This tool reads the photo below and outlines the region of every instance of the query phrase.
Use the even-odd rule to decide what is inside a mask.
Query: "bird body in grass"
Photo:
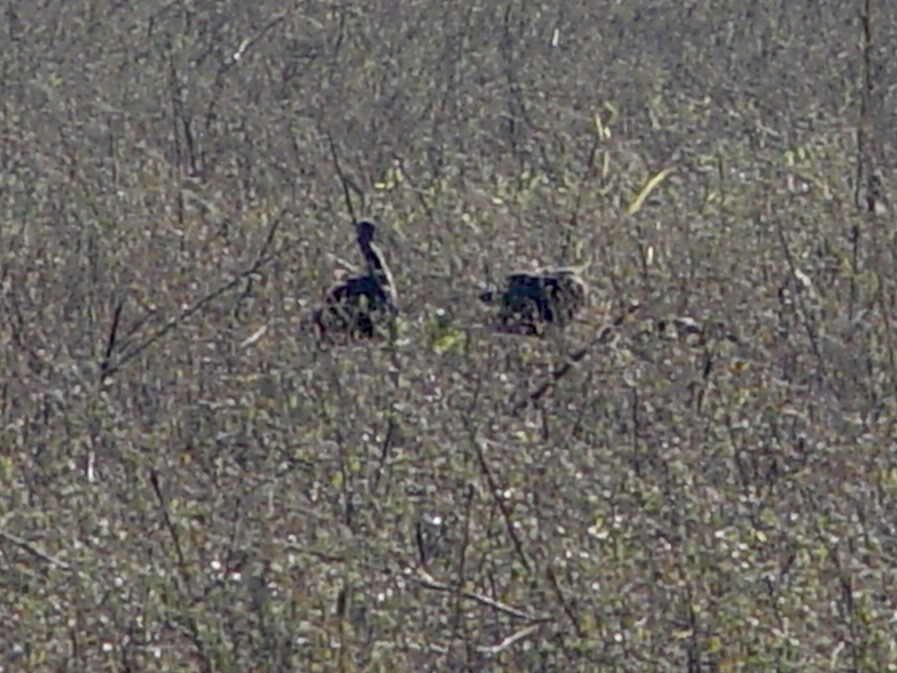
[[[392,275],[379,248],[373,242],[377,226],[368,220],[356,224],[356,240],[365,262],[364,270],[344,269],[342,278],[325,293],[322,304],[314,310],[311,320],[320,340],[330,340],[338,334],[356,338],[370,338],[386,328],[398,313],[396,292]]]
[[[573,268],[558,268],[534,272],[516,272],[506,276],[504,288],[483,291],[479,299],[487,304],[499,304],[498,327],[500,331],[517,334],[540,335],[548,324],[562,328],[572,322],[581,308],[586,304],[587,285]]]

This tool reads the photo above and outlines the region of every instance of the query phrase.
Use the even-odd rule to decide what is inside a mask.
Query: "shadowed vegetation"
[[[584,671],[895,671],[897,452],[895,335],[897,246],[892,219],[897,27],[885,2],[695,0],[443,2],[113,2],[6,2],[0,56],[0,595],[2,668],[11,671]],[[348,222],[380,222],[401,308],[394,335],[323,348],[303,325],[334,281],[331,255],[355,259]],[[477,300],[487,271],[527,268],[535,260],[549,268],[588,261],[581,273],[590,290],[570,323],[537,339],[495,333],[496,307]],[[371,279],[369,265],[350,276]]]

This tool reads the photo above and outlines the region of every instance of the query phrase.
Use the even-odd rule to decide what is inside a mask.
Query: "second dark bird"
[[[479,295],[482,302],[499,305],[497,320],[499,330],[508,333],[530,335],[541,335],[548,324],[562,328],[572,322],[586,301],[587,285],[572,268],[558,268],[535,272],[519,272],[506,275],[504,287],[484,291]]]

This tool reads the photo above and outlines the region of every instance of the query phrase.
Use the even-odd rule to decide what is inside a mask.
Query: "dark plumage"
[[[533,335],[541,334],[547,324],[563,327],[572,322],[579,310],[584,306],[587,292],[586,285],[573,270],[561,268],[535,273],[514,273],[507,276],[505,287],[499,290],[487,290],[479,295],[483,302],[500,305],[498,316],[499,330],[511,333]]]
[[[328,339],[338,333],[354,337],[370,338],[376,335],[379,328],[386,327],[388,323],[398,312],[396,294],[392,275],[379,249],[373,242],[377,226],[368,220],[356,224],[356,240],[365,262],[365,271],[344,278],[328,290],[321,305],[313,313],[312,320],[320,339]]]

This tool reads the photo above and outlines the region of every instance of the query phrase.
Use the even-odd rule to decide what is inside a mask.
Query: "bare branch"
[[[271,251],[277,230],[282,220],[283,213],[271,224],[265,241],[254,262],[248,267],[212,291],[201,297],[177,315],[169,320],[138,344],[120,356],[114,364],[108,364],[102,372],[104,378],[110,377],[117,373],[122,367],[156,343],[204,308],[209,303],[236,287],[240,282],[256,273],[276,257],[277,251]]]
[[[505,499],[501,496],[499,487],[491,469],[485,457],[485,453],[481,444],[477,440],[471,428],[471,440],[474,446],[478,462],[489,489],[490,493],[504,520],[507,532],[524,567],[529,571],[530,565],[522,543],[514,525],[511,514]]]
[[[178,533],[170,514],[167,500],[162,491],[157,471],[153,467],[150,470],[150,481],[152,488],[157,500],[164,524],[172,539],[176,554],[181,577],[184,582],[184,588],[188,588],[190,584],[190,578],[187,569],[187,565]]]
[[[351,198],[350,189],[356,193],[361,200],[362,208],[364,208],[365,199],[363,192],[345,172],[340,163],[336,145],[331,133],[328,130],[326,133],[335,169],[342,185],[347,208],[354,225],[359,221],[356,214]]]
[[[814,329],[811,323],[808,311],[801,291],[794,291],[795,300],[798,307],[802,323],[814,354],[817,360],[820,372],[824,374],[826,370],[825,361],[820,350],[817,337]],[[793,285],[794,280],[800,278],[801,274],[797,266],[789,246],[781,223],[777,223],[777,232],[790,273],[790,278]]]
[[[858,210],[876,213],[876,195],[873,183],[875,179],[875,158],[871,149],[873,130],[874,103],[873,98],[874,84],[872,74],[874,69],[873,58],[874,46],[872,28],[872,13],[871,0],[865,0],[863,10],[860,18],[863,31],[862,42],[862,72],[863,80],[860,92],[860,108],[856,131],[857,158],[856,163],[857,171],[855,189],[855,202]]]
[[[52,566],[54,566],[66,571],[72,571],[72,566],[68,563],[60,560],[36,547],[35,545],[15,535],[0,530],[0,538],[1,538],[19,547],[33,556],[43,561]]]
[[[125,299],[121,296],[114,310],[112,322],[109,333],[103,359],[100,366],[101,378],[105,376],[108,370],[110,361],[117,342],[117,335]]]
[[[615,332],[626,320],[640,309],[641,305],[636,302],[627,307],[625,311],[614,319],[612,323],[604,325],[600,328],[593,339],[585,346],[569,354],[565,362],[555,369],[547,380],[516,404],[513,409],[513,413],[519,413],[531,403],[536,403],[543,397],[582,360],[596,347],[610,342]]]
[[[496,610],[505,614],[537,624],[546,623],[554,620],[551,616],[535,615],[513,607],[477,592],[469,591],[460,591],[459,596]],[[427,572],[419,570],[415,579],[422,587],[433,590],[450,593],[456,592],[454,588],[446,584],[437,581]]]

